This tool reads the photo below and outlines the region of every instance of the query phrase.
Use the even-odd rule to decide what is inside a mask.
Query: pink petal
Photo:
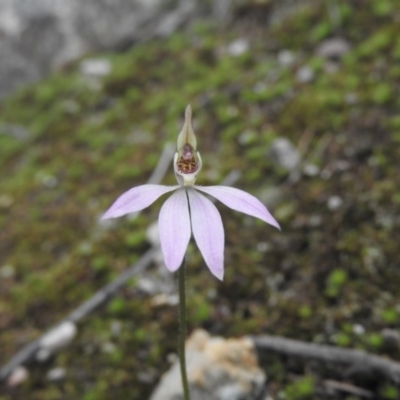
[[[195,186],[196,189],[206,193],[216,198],[228,207],[232,209],[249,215],[260,219],[274,226],[280,230],[280,227],[278,223],[263,204],[258,199],[252,195],[239,189],[225,186],[211,186],[205,187],[199,186]]]
[[[221,217],[217,209],[211,201],[190,187],[187,191],[189,199],[193,235],[206,263],[213,275],[222,281],[224,272],[223,260],[224,258],[224,231]]]
[[[101,218],[102,220],[110,218],[114,218],[142,210],[150,205],[162,195],[178,188],[178,186],[167,186],[150,184],[135,187],[122,194],[112,205]]]
[[[179,189],[168,198],[161,208],[159,218],[159,229],[161,248],[164,256],[164,260],[167,267],[171,272],[175,271],[181,266],[191,235],[191,228],[188,204],[188,201],[185,189]]]

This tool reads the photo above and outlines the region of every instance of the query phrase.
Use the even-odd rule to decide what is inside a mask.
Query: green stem
[[[186,331],[186,301],[185,284],[186,286],[185,277],[186,263],[184,259],[182,264],[178,271],[179,289],[179,326],[180,330],[179,339],[179,352],[180,366],[182,381],[183,390],[184,396],[184,400],[190,400],[190,395],[186,369],[185,345]]]

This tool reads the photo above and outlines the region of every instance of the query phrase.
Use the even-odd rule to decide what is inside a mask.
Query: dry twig
[[[400,363],[375,355],[359,350],[340,348],[334,346],[313,344],[291,339],[266,335],[254,336],[250,337],[259,353],[274,352],[289,356],[317,360],[329,364],[329,363],[349,367],[353,367],[358,370],[380,375],[385,377],[396,383],[400,383]]]

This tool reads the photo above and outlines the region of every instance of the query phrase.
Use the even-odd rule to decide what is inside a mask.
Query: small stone
[[[228,49],[228,53],[232,56],[236,56],[234,57],[240,56],[248,51],[249,47],[249,42],[245,39],[237,39],[229,44]]]
[[[287,50],[281,50],[278,54],[277,59],[278,57],[278,61],[281,66],[289,66],[293,64],[295,60],[295,56],[294,55],[291,51]]]
[[[381,334],[383,338],[386,343],[392,345],[393,347],[396,346],[400,346],[400,332],[394,329],[388,328],[386,328],[381,331]]]
[[[238,140],[239,144],[243,145],[247,145],[255,141],[257,137],[257,135],[254,131],[246,130],[239,135]]]
[[[366,331],[364,326],[360,324],[354,324],[353,327],[353,332],[358,335],[363,335]]]
[[[303,169],[303,173],[307,176],[313,177],[318,175],[320,171],[319,167],[314,164],[306,164]]]
[[[315,76],[314,70],[311,67],[307,66],[303,66],[298,70],[296,74],[296,78],[299,83],[308,83],[314,80]]]
[[[271,146],[270,153],[271,157],[276,160],[279,165],[289,171],[294,170],[299,165],[300,161],[300,155],[298,151],[292,143],[286,138],[278,138],[273,142]]]
[[[21,385],[23,382],[27,380],[29,376],[29,372],[26,368],[22,366],[18,366],[17,368],[12,371],[7,380],[7,385],[10,387],[15,387]]]
[[[58,182],[57,178],[53,176],[49,175],[46,176],[42,178],[44,179],[42,181],[44,186],[48,188],[53,188],[57,186]]]
[[[316,227],[320,226],[322,223],[322,217],[320,215],[314,214],[312,215],[311,215],[308,221],[308,225],[315,228]]]
[[[111,74],[112,66],[109,60],[103,59],[88,59],[81,62],[80,66],[80,70],[83,75],[90,77],[102,77]]]
[[[167,295],[163,293],[153,297],[151,303],[154,307],[171,306],[175,306],[179,304],[179,299],[178,295],[174,294],[175,295]]]
[[[269,243],[265,242],[259,242],[257,245],[257,251],[264,253],[270,250],[271,250],[272,246]]]
[[[110,328],[111,332],[112,335],[116,337],[120,336],[120,335],[122,331],[122,323],[119,321],[112,321]]]
[[[75,324],[71,321],[67,321],[62,323],[46,334],[40,341],[39,346],[43,349],[49,350],[50,352],[58,349],[64,347],[70,343],[77,334],[77,329]]]
[[[342,205],[343,204],[343,200],[338,196],[334,195],[336,196],[333,196],[329,197],[327,204],[328,208],[332,211],[339,209]]]
[[[13,266],[9,265],[2,265],[4,266],[0,267],[0,278],[5,279],[11,278],[15,276],[15,269]]]
[[[148,295],[153,295],[157,293],[159,288],[158,289],[158,284],[156,283],[154,279],[151,279],[147,277],[141,277],[137,282],[136,287],[142,292]]]
[[[323,169],[325,170],[322,170],[320,174],[321,178],[325,180],[329,180],[332,176],[332,172],[328,169]]]
[[[2,194],[1,196],[0,194],[0,208],[8,208],[13,204],[14,200],[10,195],[6,194]]]
[[[58,367],[50,370],[47,374],[47,379],[50,381],[59,381],[64,379],[66,375],[66,371],[64,368]]]
[[[337,59],[341,57],[345,54],[349,52],[351,48],[349,43],[345,39],[341,38],[332,38],[324,41],[319,45],[316,51],[317,55],[327,59]]]
[[[103,353],[110,354],[114,353],[116,351],[117,347],[114,343],[107,341],[102,344],[101,349]]]
[[[356,93],[352,92],[346,94],[345,99],[346,104],[352,105],[357,103],[358,101],[358,95]]]

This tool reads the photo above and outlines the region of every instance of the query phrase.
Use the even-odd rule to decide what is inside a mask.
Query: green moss
[[[315,390],[315,378],[312,376],[306,376],[296,381],[289,385],[285,389],[285,398],[292,400],[302,400],[309,399],[313,398]]]

